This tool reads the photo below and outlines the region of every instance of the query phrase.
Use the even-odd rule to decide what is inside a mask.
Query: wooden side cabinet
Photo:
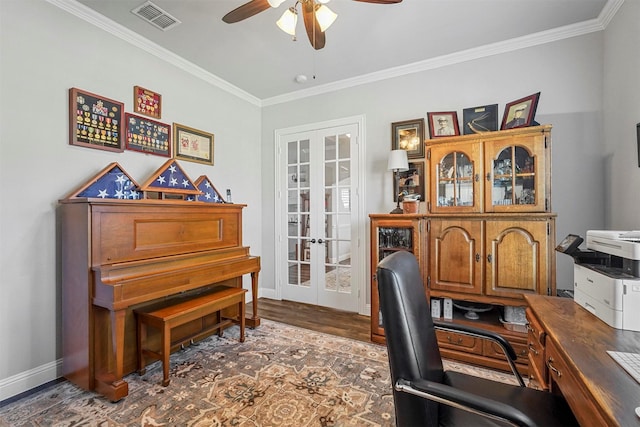
[[[377,281],[376,275],[377,265],[383,258],[397,251],[408,251],[413,253],[418,260],[422,270],[424,266],[423,253],[421,244],[422,238],[421,230],[422,224],[422,215],[402,214],[372,214],[370,217],[371,261],[371,341],[384,344],[384,332],[382,315],[380,311]]]

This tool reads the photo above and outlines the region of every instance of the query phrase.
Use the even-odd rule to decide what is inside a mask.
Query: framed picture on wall
[[[407,151],[407,156],[409,159],[416,158],[424,158],[425,153],[424,134],[424,119],[416,119],[392,123],[392,150],[402,149]]]
[[[408,170],[404,171],[398,173],[398,187],[396,187],[395,174],[394,175],[394,188],[399,188],[400,198],[401,202],[405,196],[418,197],[420,202],[425,202],[425,161],[417,161],[415,162],[409,162],[408,166]],[[397,202],[398,198],[398,194],[394,194],[394,202]]]
[[[210,133],[185,126],[177,123],[173,123],[174,153],[174,158],[212,165],[214,164],[213,150],[214,148],[214,135]]]

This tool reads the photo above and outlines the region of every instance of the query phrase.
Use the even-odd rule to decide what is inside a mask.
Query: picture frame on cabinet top
[[[392,150],[401,149],[407,151],[407,155],[408,159],[424,158],[425,154],[424,131],[424,118],[415,119],[392,123]]]
[[[463,110],[463,134],[478,134],[486,132],[497,131],[498,129],[498,104],[492,104],[475,107],[467,108]]]
[[[431,112],[427,113],[430,134],[431,138],[435,138],[460,135],[457,112],[455,111],[449,111],[447,112]]]
[[[539,92],[511,102],[506,105],[501,126],[501,130],[532,126],[535,123],[534,120],[540,94]]]

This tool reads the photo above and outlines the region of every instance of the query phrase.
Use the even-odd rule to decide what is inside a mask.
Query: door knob
[[[316,243],[316,239],[311,239],[310,242],[312,243]]]
[[[323,239],[318,239],[318,243],[321,244],[324,242]]]

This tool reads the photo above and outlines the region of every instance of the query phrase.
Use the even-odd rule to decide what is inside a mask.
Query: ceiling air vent
[[[134,14],[158,28],[164,31],[172,28],[181,23],[181,22],[151,2],[147,1],[131,11]]]

